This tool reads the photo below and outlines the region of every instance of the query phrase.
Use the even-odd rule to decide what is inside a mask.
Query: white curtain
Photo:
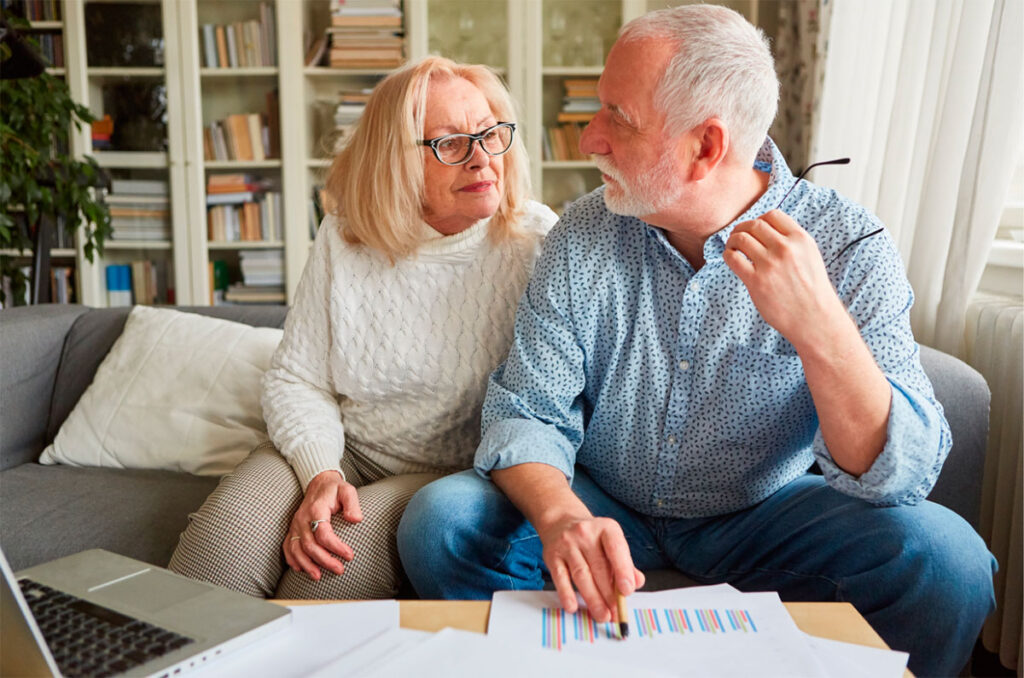
[[[812,181],[833,187],[876,212],[896,239],[917,299],[910,318],[917,340],[963,358],[983,369],[993,391],[993,408],[983,494],[982,534],[1001,563],[996,582],[998,609],[985,625],[984,645],[1021,676],[1020,485],[1020,384],[1003,383],[1012,363],[1018,365],[1021,356],[1020,301],[1013,302],[1016,332],[1001,327],[1012,314],[999,312],[998,322],[971,318],[969,354],[965,349],[966,317],[988,259],[1024,136],[1024,0],[820,0],[831,7],[821,98],[811,135],[810,162],[850,156],[851,165],[815,169]],[[972,315],[993,315],[975,304]]]
[[[812,131],[810,161],[850,156],[851,165],[815,169],[811,180],[832,187],[876,212],[896,239],[917,297],[911,320],[919,342],[962,356],[965,313],[981,277],[1006,199],[1016,157],[1024,140],[1024,3],[1019,0],[832,0],[820,111]]]

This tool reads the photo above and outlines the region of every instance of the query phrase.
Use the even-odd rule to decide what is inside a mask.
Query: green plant
[[[103,173],[92,156],[79,160],[60,150],[64,146],[72,124],[78,129],[94,120],[89,110],[72,99],[66,82],[45,72],[35,77],[0,80],[0,249],[31,250],[32,240],[28,230],[18,225],[14,216],[22,211],[29,226],[37,224],[42,214],[62,215],[65,230],[71,235],[81,226],[85,257],[91,262],[97,250],[102,256],[104,240],[111,234],[109,210],[92,188]],[[9,257],[0,257],[0,274],[11,276],[16,304],[24,302],[25,276]],[[0,47],[0,70],[12,54],[10,46],[3,43]],[[7,15],[6,21],[19,30],[28,24]],[[27,41],[38,49],[26,35]]]

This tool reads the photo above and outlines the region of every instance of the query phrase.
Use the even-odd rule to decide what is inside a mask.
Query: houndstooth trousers
[[[370,599],[395,598],[403,579],[396,543],[395,534],[404,509],[417,490],[443,474],[426,473],[393,475],[351,449],[347,449],[340,464],[347,480],[357,488],[364,519],[358,524],[349,523],[336,513],[330,522],[337,536],[352,547],[355,556],[340,576],[324,569],[319,582],[304,573],[290,570],[281,551],[293,515],[302,501],[303,493],[291,466],[269,442],[256,447],[234,471],[224,477],[199,510],[191,515],[168,567],[176,573],[261,598],[308,599]]]

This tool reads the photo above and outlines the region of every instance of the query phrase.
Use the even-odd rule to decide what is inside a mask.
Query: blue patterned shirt
[[[834,464],[824,443],[800,358],[791,344],[760,317],[744,285],[723,261],[722,252],[734,226],[773,209],[795,180],[774,143],[767,138],[754,166],[771,174],[769,188],[747,212],[704,242],[705,265],[697,272],[656,227],[607,211],[600,188],[572,204],[549,235],[517,312],[514,341],[507,360],[491,376],[482,416],[483,437],[474,461],[479,474],[533,461],[555,466],[571,479],[577,463],[611,496],[640,513],[656,517],[695,517],[721,514],[753,506],[804,473],[816,459],[827,482],[837,490],[879,505],[914,503],[928,495],[951,445],[950,430],[922,367],[908,319],[914,296],[889,233],[872,236],[839,254],[849,242],[882,226],[875,215],[831,190],[802,181],[785,202],[784,210],[815,237],[831,280],[892,388],[886,447],[868,471],[856,478]]]

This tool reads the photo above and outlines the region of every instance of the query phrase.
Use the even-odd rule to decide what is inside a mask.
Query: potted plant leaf
[[[85,257],[91,262],[97,252],[102,255],[104,242],[111,232],[109,210],[93,187],[105,184],[105,174],[92,157],[74,158],[67,152],[67,140],[72,125],[91,124],[94,118],[88,109],[74,101],[65,82],[45,71],[29,77],[18,77],[29,52],[38,60],[38,45],[22,32],[28,22],[0,12],[0,169],[0,250],[30,251],[33,246],[33,231],[43,217],[59,217],[69,236],[81,228]],[[0,276],[11,276],[13,300],[3,299],[4,293],[0,289],[0,299],[5,307],[25,302],[26,277],[10,256],[0,256]]]

